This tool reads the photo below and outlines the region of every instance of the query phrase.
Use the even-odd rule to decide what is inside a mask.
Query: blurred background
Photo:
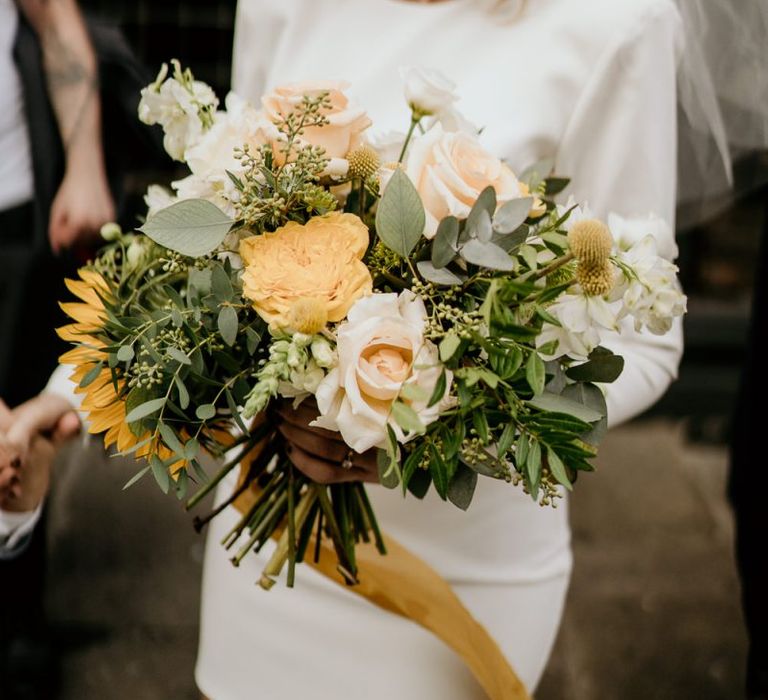
[[[745,348],[755,263],[761,234],[766,225],[766,191],[755,191],[698,229],[679,232],[683,282],[690,299],[685,354],[679,381],[650,414],[610,434],[588,488],[579,489],[571,503],[575,556],[575,568],[565,618],[548,671],[536,696],[541,700],[578,700],[671,698],[728,699],[742,696],[746,643],[734,560],[732,515],[725,496],[728,465],[726,441]],[[203,539],[192,530],[190,518],[146,479],[124,493],[120,489],[136,469],[129,462],[104,457],[98,443],[64,456],[57,468],[48,525],[49,549],[48,609],[62,657],[61,697],[66,700],[112,699],[199,698],[193,683]],[[235,2],[229,1],[84,0],[80,5],[93,16],[118,24],[152,75],[162,62],[177,56],[223,97],[228,87]],[[169,180],[173,173],[155,170],[130,172],[128,191],[138,211],[147,182]],[[739,165],[747,170],[768,165],[764,155]]]

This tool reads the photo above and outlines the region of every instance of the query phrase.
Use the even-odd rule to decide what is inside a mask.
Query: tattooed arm
[[[96,58],[75,0],[17,0],[18,5],[38,35],[41,46],[48,90],[57,120],[66,158],[65,174],[51,208],[49,234],[52,249],[56,252],[95,236],[102,224],[114,218],[114,206],[107,181],[101,139],[101,115]]]

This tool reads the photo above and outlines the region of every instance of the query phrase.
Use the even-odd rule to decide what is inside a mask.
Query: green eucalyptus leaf
[[[122,490],[126,490],[132,486],[136,483],[148,473],[152,466],[148,465],[142,469],[132,476],[126,484],[122,488]]]
[[[599,445],[607,431],[607,409],[605,397],[599,387],[593,384],[585,383],[578,383],[567,386],[561,394],[566,398],[570,399],[599,413],[603,416],[599,421],[594,424],[592,430],[581,435],[581,439],[586,443],[593,446]]]
[[[249,326],[246,329],[246,346],[249,354],[253,355],[258,348],[261,341],[261,337],[259,333],[258,333]]]
[[[495,189],[489,184],[480,194],[474,204],[467,218],[465,226],[465,235],[470,236],[476,236],[481,219],[489,218],[493,216],[497,206],[497,201]]]
[[[197,418],[204,421],[213,418],[216,414],[216,409],[213,404],[207,403],[208,404],[203,404],[197,407],[195,413]]]
[[[548,392],[543,392],[527,402],[528,405],[543,411],[554,413],[562,413],[573,416],[588,423],[592,423],[600,420],[603,416],[603,414],[564,395],[559,395]]]
[[[234,345],[237,338],[238,330],[238,316],[236,310],[231,306],[223,306],[218,315],[217,324],[220,335],[226,344],[230,346]]]
[[[493,236],[493,232],[490,215],[485,211],[481,211],[478,216],[476,221],[475,228],[471,231],[471,235],[481,242],[484,243],[490,242]]]
[[[521,227],[527,218],[530,210],[533,205],[533,197],[521,197],[523,198],[512,199],[499,208],[493,218],[493,230],[500,234],[511,234]],[[526,237],[527,235],[527,226],[526,228]]]
[[[179,348],[170,345],[167,349],[167,353],[175,360],[184,365],[190,365],[191,361],[188,355]]]
[[[385,245],[403,258],[407,258],[423,234],[426,220],[424,208],[418,193],[408,177],[401,168],[397,168],[389,181],[379,202],[376,214],[376,233]]]
[[[491,242],[482,242],[477,239],[471,239],[464,244],[460,250],[460,255],[468,262],[483,267],[496,270],[507,271],[511,271],[514,267],[514,261],[503,248]]]
[[[93,366],[85,375],[81,380],[78,387],[82,388],[86,387],[93,383],[99,376],[104,365],[105,364],[101,361]]]
[[[461,509],[466,511],[470,505],[476,488],[478,477],[477,473],[460,462],[448,486],[447,495],[448,499],[456,506]]]
[[[438,226],[431,248],[431,261],[434,267],[438,269],[446,266],[456,256],[457,250],[457,243],[459,231],[459,222],[457,218],[452,216],[448,216],[442,220]]]
[[[209,268],[199,269],[192,267],[188,269],[188,296],[203,298],[207,296],[211,293],[212,283],[212,272]]]
[[[184,456],[186,460],[192,462],[197,457],[200,447],[198,440],[195,438],[190,438],[184,445]]]
[[[523,224],[509,234],[503,234],[495,233],[491,241],[509,253],[515,252],[527,239],[530,233],[530,226]]]
[[[158,429],[165,445],[169,448],[181,458],[184,458],[184,447],[173,429],[167,424],[160,422],[158,425]]]
[[[211,269],[211,290],[214,296],[219,303],[231,301],[234,295],[234,291],[229,274],[228,275],[223,266],[219,264],[215,264]]]
[[[167,494],[170,487],[170,475],[167,467],[157,455],[152,455],[150,462],[150,466],[154,477],[164,494]]]
[[[433,264],[429,261],[418,261],[417,266],[418,272],[428,281],[432,282],[439,285],[452,286],[458,285],[462,283],[463,279],[446,268],[435,268]]]
[[[439,354],[441,362],[446,362],[451,359],[460,346],[461,341],[458,335],[454,331],[449,331],[442,340],[439,347]]]
[[[190,400],[189,393],[183,381],[179,375],[175,373],[174,377],[174,381],[176,385],[180,408],[185,409],[189,406]]]
[[[133,423],[160,411],[165,404],[166,400],[164,397],[150,400],[140,404],[134,408],[126,415],[125,420],[126,423]]]
[[[117,352],[117,359],[121,362],[127,362],[133,359],[135,355],[132,345],[121,345]]]
[[[220,246],[234,222],[215,205],[205,199],[190,199],[181,201],[159,211],[148,219],[144,225],[139,229],[151,239],[162,246],[187,256],[196,258],[207,255]]]

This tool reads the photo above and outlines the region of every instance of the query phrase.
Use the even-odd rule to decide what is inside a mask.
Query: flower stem
[[[245,456],[252,446],[249,444],[232,460],[226,463],[213,477],[209,482],[202,487],[189,499],[185,505],[185,509],[189,510],[193,508],[211,492],[223,479]]]
[[[554,272],[563,266],[575,259],[575,255],[570,251],[555,260],[547,266],[538,270],[527,273],[519,278],[520,281],[534,281],[542,278]]]
[[[421,117],[412,112],[411,121],[410,126],[397,161],[400,165],[403,161],[406,151],[415,129],[420,122],[421,121]]]

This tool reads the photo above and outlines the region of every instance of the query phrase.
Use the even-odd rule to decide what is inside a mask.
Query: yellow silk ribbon
[[[459,655],[491,700],[530,700],[529,694],[494,640],[487,631],[471,614],[458,598],[447,581],[422,560],[390,537],[385,535],[387,554],[381,556],[373,544],[360,543],[356,548],[359,584],[347,587],[336,568],[337,560],[332,546],[326,539],[321,542],[319,562],[309,556],[304,562],[333,581],[384,609],[409,619],[433,633]],[[235,501],[235,506],[243,513],[250,509],[259,491],[252,486]],[[241,468],[241,479],[247,472],[247,464],[259,451],[258,446],[248,457]],[[310,544],[307,551],[311,552],[314,545]]]

